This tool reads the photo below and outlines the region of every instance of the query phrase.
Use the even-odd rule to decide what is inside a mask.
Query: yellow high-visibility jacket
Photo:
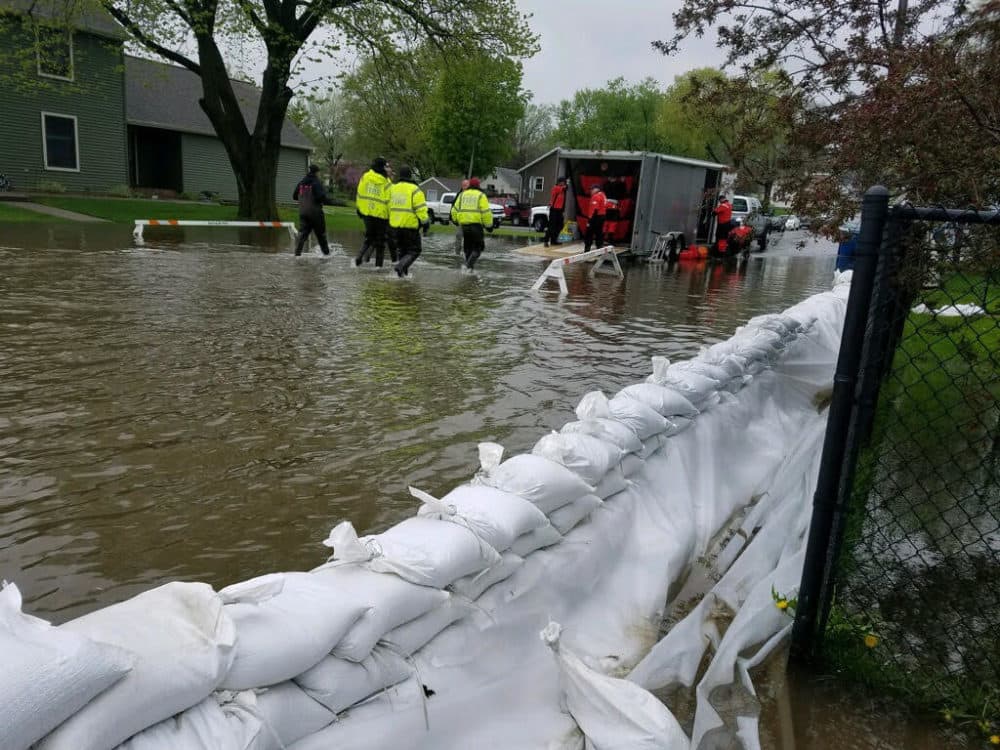
[[[465,225],[481,223],[485,227],[492,227],[493,223],[492,212],[487,197],[482,191],[474,188],[469,188],[460,193],[452,207],[450,214],[450,219],[460,225]]]
[[[392,185],[390,192],[390,207],[389,222],[391,227],[398,228],[416,229],[428,220],[428,212],[424,193],[418,186],[411,182],[401,182]]]
[[[385,219],[389,219],[389,202],[391,182],[388,178],[370,169],[362,176],[358,185],[356,199],[356,208],[362,215]]]

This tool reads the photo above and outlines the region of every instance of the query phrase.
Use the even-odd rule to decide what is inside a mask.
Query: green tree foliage
[[[235,174],[239,192],[239,215],[244,218],[276,219],[275,183],[282,127],[294,93],[290,84],[306,62],[321,62],[345,47],[368,50],[373,56],[387,55],[425,43],[502,58],[520,58],[534,53],[537,39],[528,28],[528,19],[512,0],[94,0],[120,23],[133,44],[197,74],[203,87],[200,104],[224,146]],[[246,121],[231,82],[228,62],[232,49],[250,49],[264,61],[258,110]],[[84,0],[49,0],[55,3],[78,3]]]
[[[486,174],[510,157],[513,135],[519,121],[524,115],[528,95],[521,87],[522,72],[520,63],[510,59],[482,55],[457,59],[444,65],[429,103],[428,120],[428,138],[438,166],[450,173]]]
[[[514,130],[512,153],[505,166],[517,169],[535,159],[555,146],[554,127],[556,108],[552,105],[541,105],[530,102],[525,105],[525,111]]]
[[[673,17],[675,33],[654,46],[672,55],[684,39],[714,30],[728,55],[728,63],[746,70],[783,69],[799,88],[804,106],[793,113],[787,158],[796,160],[793,183],[796,209],[809,214],[831,213],[835,222],[856,212],[859,195],[870,183],[883,182],[895,192],[920,202],[985,203],[997,201],[997,99],[992,87],[984,85],[998,61],[997,2],[969,4],[963,0],[873,0],[863,3],[841,0],[685,0]]]
[[[694,92],[697,86],[714,84],[726,78],[722,72],[713,68],[699,68],[676,77],[673,84],[666,90],[658,111],[656,125],[666,152],[675,155],[721,162],[726,162],[724,150],[713,129],[694,105]]]
[[[622,78],[616,78],[600,89],[584,89],[577,92],[571,100],[564,100],[559,104],[556,117],[555,139],[565,147],[588,149],[617,149],[647,151],[662,151],[666,145],[657,126],[657,117],[664,96],[655,80],[647,79],[631,85]]]

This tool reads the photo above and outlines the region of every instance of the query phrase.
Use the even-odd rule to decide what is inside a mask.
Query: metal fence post
[[[842,484],[848,447],[848,437],[855,407],[858,375],[872,300],[879,251],[887,218],[889,194],[886,188],[877,185],[868,190],[863,198],[861,221],[851,285],[823,448],[810,528],[792,635],[791,658],[799,662],[809,661],[816,655],[825,619],[823,615],[832,596],[831,582],[832,570],[838,551],[831,544]]]

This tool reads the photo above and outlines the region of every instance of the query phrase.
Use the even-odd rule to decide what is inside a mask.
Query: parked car
[[[735,226],[747,225],[752,228],[760,250],[766,250],[770,226],[769,217],[764,214],[760,200],[753,196],[734,195],[731,200],[732,210],[732,220]]]
[[[802,223],[798,216],[794,215],[790,215],[786,218],[784,226],[786,230],[791,231],[795,231],[801,229]]]
[[[786,228],[787,215],[781,214],[775,214],[772,212],[768,214],[768,227],[770,231],[784,232]]]
[[[446,225],[450,223],[450,212],[458,193],[452,192],[442,194],[439,201],[427,201],[428,217],[431,224],[437,222]],[[493,219],[493,227],[498,228],[505,215],[504,206],[498,203],[490,202],[490,206]]]

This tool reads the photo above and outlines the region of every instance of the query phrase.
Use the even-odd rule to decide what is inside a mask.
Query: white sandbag
[[[467,600],[450,596],[446,602],[427,613],[390,631],[380,640],[378,645],[406,657],[413,654],[450,625],[469,614],[473,610]]]
[[[621,462],[620,467],[623,474],[626,478],[630,477],[639,472],[642,468],[645,462],[642,458],[634,454],[629,454],[624,457]]]
[[[553,512],[549,517],[550,522],[563,536],[588,517],[604,503],[597,495],[585,495],[572,503]]]
[[[727,368],[697,359],[694,359],[671,363],[667,368],[667,373],[688,372],[698,374],[716,381],[721,385],[727,383],[733,376]]]
[[[327,657],[317,665],[296,678],[295,682],[311,697],[333,712],[338,713],[386,688],[403,681],[409,677],[413,670],[400,655],[377,645],[370,656],[358,663],[333,656]]]
[[[493,585],[507,579],[523,565],[523,558],[507,550],[502,554],[500,563],[483,572],[460,579],[448,587],[452,592],[469,600],[475,600],[487,589]],[[572,503],[564,507],[572,507]]]
[[[710,399],[721,386],[720,381],[692,371],[673,368],[667,359],[662,357],[653,357],[653,374],[647,378],[647,383],[659,385],[679,393],[695,407],[700,408]],[[676,412],[681,416],[695,416],[689,413]],[[673,415],[662,412],[668,417]]]
[[[264,731],[260,718],[243,706],[233,703],[221,706],[215,696],[211,696],[200,703],[137,734],[118,747],[118,750],[259,750],[258,736]]]
[[[569,422],[562,427],[560,433],[578,433],[587,434],[615,445],[626,453],[640,453],[643,447],[642,442],[633,430],[623,423],[609,417],[607,418],[594,418]]]
[[[499,465],[483,465],[473,482],[511,493],[531,502],[544,514],[571,502],[582,495],[592,492],[594,488],[574,473],[557,463],[533,454],[522,454],[511,458]]]
[[[236,625],[237,639],[233,664],[221,685],[222,689],[239,690],[268,686],[285,681],[308,669],[325,657],[367,610],[366,603],[346,599],[341,592],[326,579],[305,572],[291,572],[266,575],[224,588],[218,593],[225,604],[225,610]]]
[[[653,383],[646,382],[632,385],[622,389],[616,396],[633,399],[651,408],[663,417],[681,416],[690,418],[696,416],[699,412],[691,402],[686,397],[676,390]]]
[[[424,503],[417,513],[421,516],[459,524],[466,527],[497,552],[506,551],[517,537],[543,525],[546,521],[544,513],[531,503],[515,494],[487,486],[468,484],[459,486],[439,500],[423,491],[409,487],[411,495]],[[490,565],[499,563],[499,555],[495,554],[490,561]],[[467,571],[462,575],[479,572],[483,567]],[[447,582],[451,583],[458,578],[453,578]]]
[[[677,721],[663,703],[647,691],[634,683],[604,675],[589,667],[578,657],[560,645],[561,626],[551,622],[541,633],[541,638],[554,652],[560,671],[560,685],[564,693],[564,704],[586,737],[587,745],[595,750],[667,750],[689,747],[688,739]]]
[[[631,398],[621,396],[608,400],[608,406],[611,417],[633,430],[641,440],[645,440],[664,431],[667,425],[665,418],[653,409],[641,402]]]
[[[11,750],[23,750],[45,735],[127,674],[131,668],[134,657],[126,651],[53,626],[46,621],[21,612],[22,598],[16,584],[7,584],[0,592],[0,719],[0,747]]]
[[[236,636],[235,626],[224,610],[222,599],[205,583],[172,582],[66,623],[61,628],[132,652],[136,656],[133,668],[123,679],[95,698],[41,741],[37,750],[108,750],[141,731],[204,700],[219,686],[231,667]]]
[[[535,530],[518,538],[511,547],[510,551],[515,554],[523,558],[535,551],[552,545],[557,543],[562,540],[562,535],[549,523],[545,524],[547,525]]]
[[[429,611],[448,599],[447,593],[434,588],[413,584],[393,574],[375,572],[357,564],[329,563],[313,571],[314,575],[324,577],[343,593],[346,599],[363,603],[369,608],[333,649],[333,655],[357,662],[361,661],[369,655],[378,640],[392,629]]]
[[[662,437],[670,437],[680,433],[692,426],[695,421],[691,418],[676,416],[668,419],[668,428],[662,433]]]
[[[593,494],[604,500],[625,490],[628,486],[628,481],[625,477],[620,467],[616,466],[605,475],[594,490]]]
[[[542,437],[533,448],[532,452],[554,461],[577,473],[586,483],[596,486],[611,469],[619,464],[624,454],[618,447],[592,436],[578,433],[562,434],[554,432]]]
[[[654,435],[643,441],[643,448],[636,455],[643,459],[647,459],[666,445],[665,435]]]
[[[296,741],[321,730],[336,720],[335,713],[303,690],[293,682],[284,682],[278,685],[255,691],[242,691],[233,697],[235,703],[249,711],[261,721],[261,729],[251,750],[283,750]]]
[[[392,573],[414,584],[436,588],[442,588],[468,574],[478,572],[499,562],[499,555],[493,548],[472,530],[453,523],[448,523],[429,517],[412,517],[404,520],[380,534],[358,537],[351,523],[345,521],[333,528],[323,544],[334,549],[330,560],[361,563],[375,572]]]

